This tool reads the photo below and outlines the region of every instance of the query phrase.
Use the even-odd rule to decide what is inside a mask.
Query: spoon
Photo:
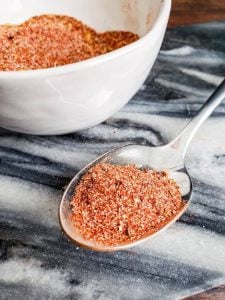
[[[97,251],[112,251],[121,250],[133,246],[150,238],[157,233],[173,224],[184,212],[190,202],[192,191],[192,184],[191,179],[185,167],[184,160],[187,149],[193,137],[199,128],[215,109],[225,98],[225,80],[224,80],[202,107],[197,115],[193,118],[173,141],[166,145],[158,147],[153,147],[129,144],[112,150],[101,156],[89,164],[76,174],[66,189],[61,201],[59,211],[59,220],[63,231],[70,240],[82,247],[85,248]],[[71,215],[71,208],[70,203],[77,185],[81,177],[92,167],[101,162],[119,165],[134,165],[159,171],[166,170],[169,172],[169,176],[174,179],[179,186],[181,191],[183,201],[185,202],[185,206],[180,213],[160,230],[154,234],[145,236],[138,240],[115,246],[108,246],[100,245],[88,240],[83,239],[79,232],[70,224],[69,215]]]

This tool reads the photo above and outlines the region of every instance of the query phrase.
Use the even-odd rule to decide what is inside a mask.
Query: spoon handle
[[[186,152],[191,141],[197,131],[204,122],[212,113],[216,108],[225,98],[225,80],[222,81],[222,82],[205,103],[201,108],[198,113],[186,126],[181,132],[170,144],[171,147],[176,148],[185,158]]]

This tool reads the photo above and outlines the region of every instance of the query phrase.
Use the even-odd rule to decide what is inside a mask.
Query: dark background
[[[210,21],[221,20],[225,20],[225,0],[172,0],[173,6],[171,17],[169,25],[170,27],[174,27],[180,25],[198,23]]]
[[[225,0],[172,0],[172,11],[169,23],[169,27],[174,27],[182,25],[192,24],[220,20],[225,20]],[[225,285],[211,290],[201,294],[191,297],[190,297],[185,300],[207,300],[211,299],[216,300],[225,300]]]

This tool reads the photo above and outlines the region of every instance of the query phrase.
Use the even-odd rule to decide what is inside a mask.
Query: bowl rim
[[[169,13],[171,9],[171,0],[160,0],[160,8],[159,13],[153,25],[149,31],[142,37],[136,41],[126,46],[122,47],[118,49],[105,54],[101,55],[82,61],[78,62],[50,68],[32,70],[16,71],[0,71],[0,79],[11,79],[16,78],[14,79],[31,78],[37,78],[49,76],[55,76],[63,74],[69,73],[83,69],[100,64],[118,57],[123,55],[137,48],[151,38],[154,44],[154,39],[158,38],[158,28],[164,25],[165,20],[167,23],[168,19]]]

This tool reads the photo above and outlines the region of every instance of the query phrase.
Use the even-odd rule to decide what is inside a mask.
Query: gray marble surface
[[[186,163],[194,182],[194,193],[193,200],[187,212],[176,224],[150,241],[127,251],[111,253],[96,253],[84,250],[74,246],[61,234],[57,218],[57,209],[64,187],[76,171],[98,155],[127,141],[151,145],[163,144],[173,138],[186,123],[188,118],[194,115],[211,92],[220,82],[225,75],[225,21],[181,28],[168,31],[164,45],[153,71],[137,95],[117,114],[99,126],[82,132],[62,136],[40,137],[13,133],[5,130],[0,131],[0,299],[173,299],[177,299],[225,282],[225,103],[222,104],[200,130],[189,149]]]

